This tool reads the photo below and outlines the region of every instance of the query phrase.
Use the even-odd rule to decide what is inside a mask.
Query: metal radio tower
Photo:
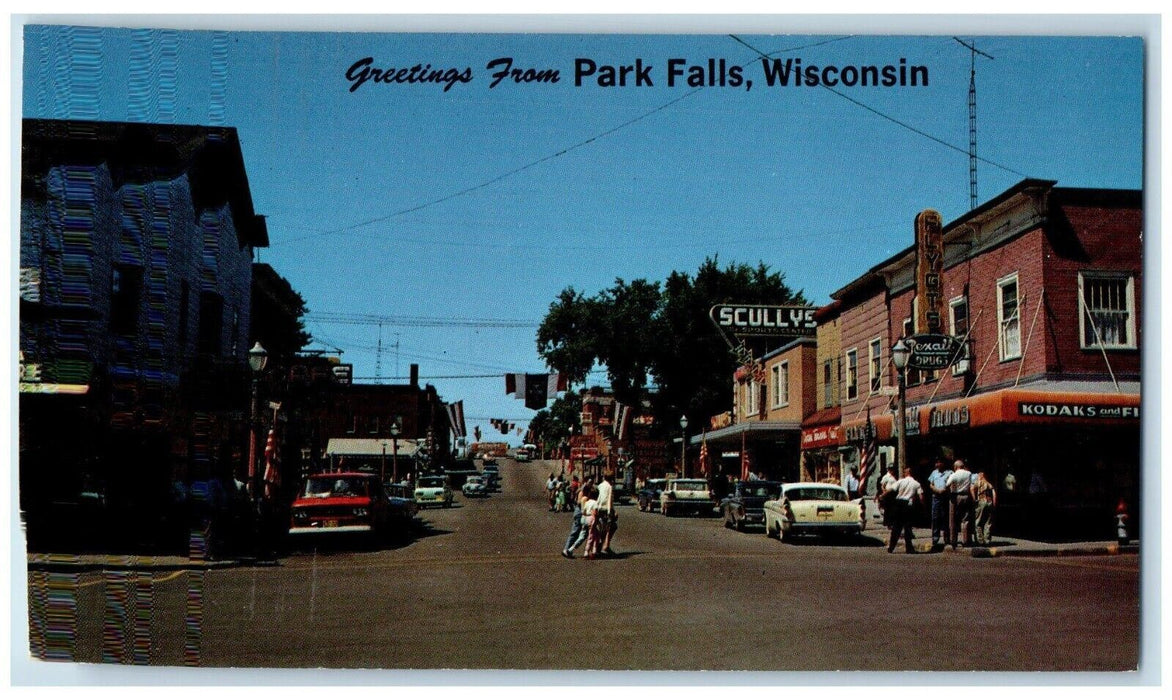
[[[968,96],[969,120],[969,166],[970,184],[970,209],[976,209],[978,202],[977,173],[977,162],[976,149],[977,141],[975,63],[975,56],[979,54],[993,61],[994,57],[977,49],[974,43],[964,41],[957,37],[953,37],[956,41],[970,50],[970,82]]]

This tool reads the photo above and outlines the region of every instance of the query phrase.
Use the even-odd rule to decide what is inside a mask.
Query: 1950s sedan
[[[809,535],[829,537],[842,537],[857,536],[861,531],[859,503],[850,501],[845,488],[833,484],[800,482],[782,485],[779,498],[764,503],[765,529],[767,536],[780,538],[784,541],[796,535]]]

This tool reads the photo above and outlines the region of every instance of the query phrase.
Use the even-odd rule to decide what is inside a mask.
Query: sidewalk
[[[1114,541],[1076,542],[1063,542],[1057,543],[1033,541],[1020,538],[994,536],[991,544],[987,546],[960,547],[954,551],[950,546],[946,547],[942,544],[935,548],[935,552],[950,555],[969,556],[979,558],[1010,556],[1085,556],[1131,554],[1138,554],[1140,549],[1138,541],[1134,540],[1123,546]],[[915,528],[913,541],[917,553],[930,553],[934,552],[930,528]],[[873,528],[869,526],[865,534],[884,538],[885,543],[888,532],[886,528]],[[903,548],[900,543],[895,551],[901,552]]]

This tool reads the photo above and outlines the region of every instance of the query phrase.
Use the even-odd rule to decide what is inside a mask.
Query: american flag
[[[878,464],[878,448],[877,433],[871,420],[870,411],[868,407],[865,437],[859,455],[859,493],[865,493],[867,479]]]
[[[701,447],[699,453],[699,467],[701,474],[707,475],[709,470],[708,465],[709,454],[706,442],[706,433],[702,440]]]
[[[265,460],[265,468],[263,476],[266,497],[273,497],[280,486],[279,457],[278,447],[274,428],[269,431],[264,452]]]

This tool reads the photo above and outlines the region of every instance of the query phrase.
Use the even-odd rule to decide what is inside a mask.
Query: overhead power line
[[[455,318],[397,315],[383,315],[331,312],[315,312],[303,316],[306,320],[318,323],[350,325],[429,327],[513,328],[536,328],[541,324],[537,321],[520,319],[470,318]]]
[[[914,133],[945,147],[966,155],[970,155],[969,150],[953,144],[883,112],[842,92],[820,82],[819,86],[859,107]],[[1003,164],[971,154],[979,161],[1027,179],[1029,175]],[[763,52],[733,34],[728,36],[763,57],[768,59],[769,55]]]

